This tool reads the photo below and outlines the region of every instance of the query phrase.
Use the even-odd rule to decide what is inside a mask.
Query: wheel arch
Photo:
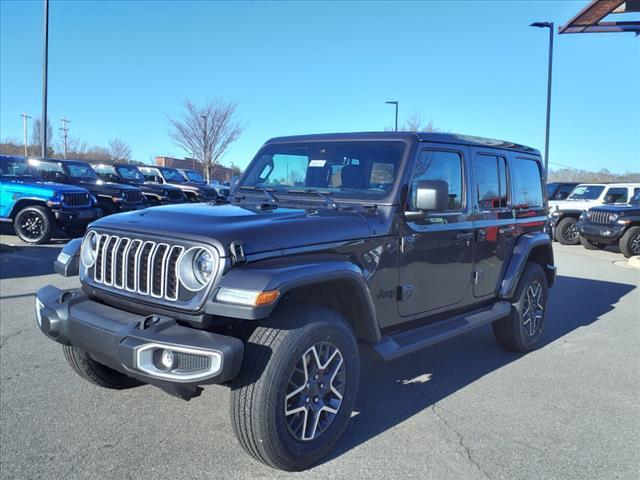
[[[534,233],[528,233],[519,237],[514,248],[513,253],[505,271],[500,289],[500,297],[504,299],[513,299],[520,279],[525,269],[527,262],[534,262],[540,265],[545,273],[549,287],[552,286],[555,280],[556,268],[554,264],[554,258],[550,237],[545,233],[538,232]]]
[[[20,210],[27,207],[34,206],[40,206],[50,210],[45,200],[39,198],[31,197],[29,198],[21,198],[16,201],[12,207],[9,217],[14,220]]]

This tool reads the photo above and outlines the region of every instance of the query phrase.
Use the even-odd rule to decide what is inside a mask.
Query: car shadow
[[[512,362],[519,360],[523,355],[508,352],[500,348],[494,341],[491,327],[487,326],[477,330],[391,362],[383,362],[368,348],[362,349],[360,390],[351,424],[332,453],[324,461],[328,461],[390,429],[486,375]],[[613,309],[617,302],[636,287],[632,285],[563,276],[559,276],[551,293],[549,314],[543,338],[545,347],[576,329],[592,324]],[[581,302],[573,301],[579,296]]]
[[[23,245],[14,245],[0,244],[0,279],[7,279],[46,275],[54,273],[53,263],[62,249],[68,239],[53,245],[43,245],[39,246],[22,244]]]

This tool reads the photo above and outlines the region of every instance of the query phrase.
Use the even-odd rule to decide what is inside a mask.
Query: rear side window
[[[607,190],[605,196],[604,203],[609,204],[623,204],[627,203],[627,187],[614,187]]]
[[[541,173],[538,162],[532,160],[517,158],[512,164],[512,175],[513,193],[514,197],[513,202],[514,207],[521,208],[539,207],[543,206],[543,198],[541,177]]]
[[[553,199],[556,200],[565,200],[573,190],[574,189],[574,185],[564,185],[560,186]]]
[[[488,155],[476,155],[476,175],[478,195],[478,207],[483,210],[488,210],[506,207],[508,202],[507,192],[506,166],[504,157]]]
[[[410,199],[412,208],[415,205],[416,189],[418,181],[425,180],[441,180],[447,182],[448,186],[449,201],[447,210],[461,210],[463,205],[462,194],[463,177],[462,170],[462,157],[458,153],[446,151],[433,151],[425,150],[420,155],[416,165],[412,181]]]

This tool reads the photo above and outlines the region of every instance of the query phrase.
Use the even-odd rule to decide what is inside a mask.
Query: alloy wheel
[[[636,255],[640,255],[640,234],[639,234],[635,236],[630,240],[629,245],[631,252]]]
[[[522,315],[523,320],[522,325],[525,332],[529,337],[533,337],[539,332],[542,319],[544,315],[544,307],[543,288],[539,281],[534,281],[527,288],[523,314]]]
[[[343,357],[339,349],[333,344],[329,342],[320,342],[307,349],[297,363],[289,379],[285,400],[285,421],[290,432],[297,440],[310,441],[317,438],[328,429],[337,415],[341,406],[346,384],[346,371]]]
[[[577,225],[574,223],[570,223],[563,228],[563,235],[568,241],[572,241],[572,242],[578,239],[579,233]]]
[[[27,238],[35,240],[39,239],[43,235],[44,231],[44,224],[43,220],[40,215],[34,212],[30,212],[23,216],[22,220],[21,218],[20,228],[23,233]]]

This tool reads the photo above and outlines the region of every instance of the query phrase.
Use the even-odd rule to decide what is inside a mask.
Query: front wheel
[[[578,219],[571,217],[567,217],[562,220],[557,224],[556,231],[556,238],[561,244],[566,245],[579,245],[579,240]]]
[[[540,346],[548,309],[548,285],[546,276],[541,266],[536,263],[528,262],[522,275],[513,301],[510,315],[493,323],[493,332],[498,344],[507,350],[517,352],[528,352]]]
[[[303,470],[315,464],[331,450],[343,433],[355,404],[359,381],[359,360],[356,340],[345,320],[334,311],[314,306],[290,306],[277,311],[271,319],[257,327],[248,340],[241,372],[231,386],[231,415],[235,433],[242,447],[256,459],[275,468],[290,471]]]
[[[619,247],[622,254],[627,258],[629,258],[636,255],[640,255],[640,226],[633,226],[627,230],[621,238],[619,242]]]
[[[17,214],[14,220],[14,229],[18,237],[23,241],[27,243],[37,245],[45,243],[51,238],[54,226],[54,222],[49,211],[45,207],[39,206],[29,206],[20,210]]]
[[[600,250],[605,249],[606,245],[601,243],[595,242],[593,242],[581,236],[579,238],[580,242],[585,249],[592,250]]]
[[[113,389],[126,389],[142,385],[142,383],[135,379],[114,370],[99,363],[92,359],[83,351],[75,347],[66,345],[62,347],[67,362],[74,372],[87,381],[93,384],[104,388]]]

